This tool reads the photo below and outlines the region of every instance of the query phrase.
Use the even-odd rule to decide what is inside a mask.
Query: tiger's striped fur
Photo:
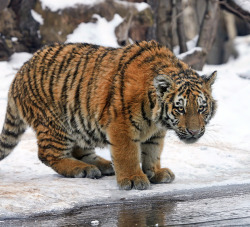
[[[0,138],[0,160],[6,157],[17,144],[27,126],[31,126],[35,131],[38,142],[38,153],[40,160],[60,174],[67,177],[81,177],[98,178],[104,175],[116,174],[118,184],[121,189],[148,189],[150,181],[154,183],[172,182],[174,175],[169,168],[161,168],[160,159],[165,133],[168,128],[174,129],[181,139],[192,142],[204,134],[205,126],[213,115],[215,108],[215,102],[211,95],[211,86],[215,77],[215,73],[208,77],[201,77],[184,63],[178,60],[170,50],[153,41],[147,42],[143,41],[123,48],[106,48],[101,46],[86,44],[56,44],[47,46],[36,52],[32,58],[22,66],[11,84],[9,91],[6,118]],[[110,146],[114,170],[110,162],[96,155],[93,148],[106,146]]]

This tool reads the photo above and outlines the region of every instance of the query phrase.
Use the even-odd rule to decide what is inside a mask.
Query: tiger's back
[[[31,126],[36,133],[38,141],[39,157],[42,161],[60,174],[69,177],[83,177],[98,178],[104,175],[115,174],[110,162],[95,154],[94,147],[110,145],[112,157],[119,187],[123,189],[129,189],[133,187],[140,189],[146,189],[149,184],[149,178],[152,183],[170,182],[174,179],[174,175],[169,169],[160,167],[160,155],[162,150],[164,137],[166,130],[163,118],[166,110],[163,98],[157,91],[162,89],[162,83],[167,88],[175,75],[183,74],[189,76],[194,83],[203,83],[201,78],[184,63],[180,61],[165,47],[164,47],[151,40],[151,42],[143,42],[122,48],[107,48],[95,45],[85,44],[55,44],[44,48],[36,52],[32,58],[19,70],[9,90],[8,104],[5,122],[0,139],[0,160],[8,155],[18,142],[27,125]],[[176,86],[172,86],[172,91],[164,90],[169,95],[178,92],[177,85],[179,81],[175,81]],[[157,75],[172,75],[172,79],[166,81]],[[165,101],[171,99],[166,96]],[[140,166],[140,159],[142,163],[142,170]]]

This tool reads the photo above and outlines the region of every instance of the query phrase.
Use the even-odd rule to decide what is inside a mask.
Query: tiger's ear
[[[209,89],[211,89],[211,87],[215,81],[217,76],[217,71],[214,71],[211,75],[207,76],[205,76],[203,77],[205,82],[206,87]]]
[[[174,82],[171,78],[170,76],[161,74],[159,75],[157,75],[154,79],[154,85],[156,89],[157,95],[159,96],[163,96],[165,92],[168,92],[172,87],[173,89],[174,83]]]

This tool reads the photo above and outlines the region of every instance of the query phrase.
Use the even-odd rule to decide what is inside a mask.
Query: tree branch
[[[220,0],[220,4],[222,9],[224,9],[237,16],[249,23],[250,23],[250,13],[246,11],[243,9],[232,0]]]

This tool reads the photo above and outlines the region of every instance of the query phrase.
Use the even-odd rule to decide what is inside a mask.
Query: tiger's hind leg
[[[76,177],[96,178],[100,178],[102,174],[100,170],[94,165],[88,164],[78,160],[71,156],[72,152],[74,141],[70,140],[67,134],[61,134],[60,136],[56,135],[54,131],[52,132],[45,128],[37,132],[38,146],[39,151],[38,152],[39,159],[48,166],[55,170],[58,173],[66,177]]]
[[[160,156],[163,148],[165,133],[164,131],[160,131],[145,142],[141,144],[142,167],[143,171],[148,177],[151,183],[169,183],[173,181],[175,177],[175,176],[172,171],[168,168],[161,168],[160,160]]]
[[[83,148],[76,146],[78,147],[74,147],[72,154],[75,158],[84,162],[90,164],[97,166],[100,171],[101,171],[102,175],[115,175],[114,170],[112,166],[112,162],[105,159],[97,155],[96,154],[94,150],[95,149],[87,148]]]

